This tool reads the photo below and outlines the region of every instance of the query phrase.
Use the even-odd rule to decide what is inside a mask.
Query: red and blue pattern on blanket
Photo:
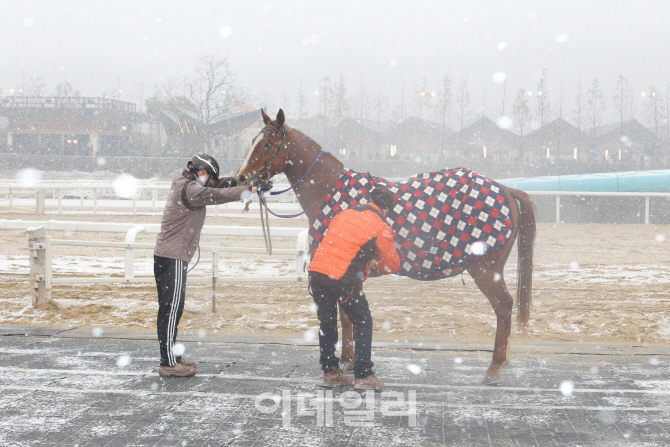
[[[395,232],[395,244],[401,259],[401,268],[397,274],[420,280],[435,280],[461,274],[463,263],[488,254],[501,248],[513,234],[513,223],[510,217],[510,204],[500,184],[463,167],[418,174],[403,182],[392,182],[364,173],[344,170],[332,189],[325,199],[309,231],[310,251],[313,256],[325,234],[332,219],[337,213],[347,208],[366,203],[368,193],[375,187],[387,189],[394,193],[396,203],[387,220]]]

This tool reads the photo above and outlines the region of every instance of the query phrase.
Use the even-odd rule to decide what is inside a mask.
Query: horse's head
[[[282,109],[280,109],[274,121],[261,109],[262,117],[265,125],[257,137],[254,138],[250,150],[241,166],[235,175],[235,179],[239,185],[244,185],[248,184],[257,185],[260,181],[265,180],[285,170],[288,159],[288,152],[285,147],[286,143],[286,138],[285,117]]]

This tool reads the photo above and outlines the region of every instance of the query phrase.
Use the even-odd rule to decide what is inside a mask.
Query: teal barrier
[[[611,173],[588,174],[505,179],[500,181],[503,185],[528,192],[537,191],[572,191],[595,192],[670,192],[670,170],[653,170],[651,171],[636,171]]]

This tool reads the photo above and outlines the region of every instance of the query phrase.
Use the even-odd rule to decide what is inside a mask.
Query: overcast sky
[[[596,76],[603,86],[610,120],[614,120],[611,99],[618,74],[624,74],[639,94],[655,82],[664,94],[670,77],[670,0],[548,0],[378,1],[374,0],[302,1],[117,0],[113,1],[47,0],[0,0],[0,39],[2,43],[0,85],[4,95],[32,76],[43,76],[50,92],[65,78],[84,94],[94,96],[120,82],[124,98],[138,101],[142,89],[145,98],[165,78],[191,74],[193,65],[205,54],[228,56],[244,87],[257,96],[269,92],[278,106],[285,91],[291,100],[285,107],[291,115],[300,78],[312,98],[320,80],[325,74],[333,78],[343,74],[353,95],[362,81],[371,91],[382,87],[394,103],[399,101],[403,81],[408,95],[424,76],[435,89],[444,73],[468,81],[473,113],[480,107],[486,90],[486,113],[493,119],[499,114],[502,86],[493,80],[494,73],[506,73],[508,105],[516,88],[536,90],[541,69],[548,68],[550,98],[555,101],[562,81],[565,87],[568,116],[579,76],[586,87]],[[644,118],[641,96],[637,118]],[[313,100],[310,113],[318,108]]]

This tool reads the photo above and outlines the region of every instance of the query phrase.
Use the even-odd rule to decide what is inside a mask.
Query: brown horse
[[[283,172],[291,184],[299,202],[312,225],[322,203],[340,176],[344,165],[331,154],[326,152],[318,158],[322,150],[321,146],[305,134],[285,125],[284,112],[280,109],[274,121],[261,110],[265,126],[253,141],[251,149],[235,176],[239,184],[254,184]],[[503,270],[517,236],[519,237],[517,283],[517,320],[525,328],[529,320],[532,285],[532,262],[534,241],[536,229],[533,203],[525,192],[502,186],[504,193],[515,200],[509,200],[511,217],[514,224],[513,233],[501,249],[465,263],[463,267],[470,274],[481,291],[489,300],[497,317],[497,328],[492,361],[481,383],[494,383],[500,379],[500,372],[508,363],[508,340],[510,335],[513,299],[506,287]],[[353,326],[344,313],[340,311],[343,336],[342,361],[354,361]]]

